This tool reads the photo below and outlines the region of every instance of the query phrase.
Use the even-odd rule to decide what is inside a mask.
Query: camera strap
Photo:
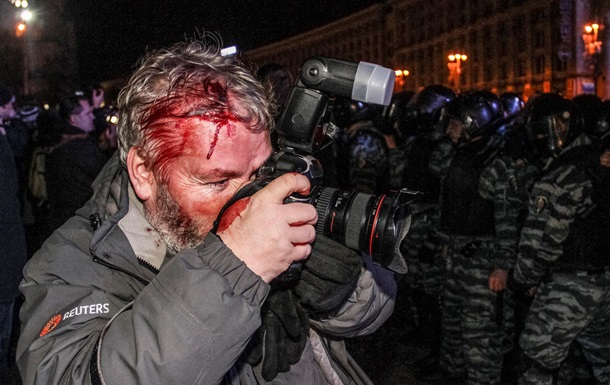
[[[236,192],[223,207],[219,213],[215,221],[211,232],[215,234],[216,233],[221,219],[226,209],[233,205],[237,201],[246,197],[251,196],[269,183],[269,180],[265,178],[258,178],[244,186],[237,191]]]

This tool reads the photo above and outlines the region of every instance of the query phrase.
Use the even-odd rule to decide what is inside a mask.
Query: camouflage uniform
[[[395,147],[393,148],[388,148],[389,179],[390,178],[389,188],[393,190],[398,190],[404,187],[409,187],[402,184],[402,176],[405,172],[407,165],[407,160],[408,150],[403,147]]]
[[[430,167],[431,172],[435,175],[442,181],[445,177],[448,171],[450,163],[453,158],[455,145],[447,139],[440,141],[432,152],[430,156],[429,169]]]
[[[526,215],[529,195],[533,184],[539,173],[539,169],[523,158],[514,159],[511,155],[502,155],[497,158],[487,167],[482,171],[479,181],[479,193],[483,198],[493,201],[494,205],[495,227],[495,238],[498,249],[496,254],[490,264],[492,273],[496,268],[511,272],[517,259],[517,247],[520,233]],[[505,290],[503,297],[503,314],[505,341],[505,354],[514,347],[515,337],[515,296],[511,290]]]
[[[425,132],[409,141],[406,151],[407,164],[403,173],[401,185],[406,188],[423,192],[423,196],[411,204],[412,221],[410,230],[401,247],[409,265],[409,269],[406,278],[416,304],[419,318],[418,332],[421,332],[421,338],[429,342],[434,355],[438,354],[438,346],[440,339],[440,299],[444,281],[445,265],[441,254],[442,244],[437,232],[440,225],[439,216],[439,203],[440,177],[430,170],[430,158],[438,142],[433,132]],[[450,150],[450,146],[444,150]]]
[[[532,384],[543,385],[552,384],[553,376],[567,356],[572,342],[577,341],[590,364],[598,384],[610,384],[610,276],[608,250],[604,250],[601,268],[593,270],[573,266],[562,268],[569,237],[579,219],[593,206],[593,185],[590,176],[581,168],[570,162],[559,162],[571,151],[590,142],[581,135],[556,161],[559,165],[551,166],[534,186],[531,196],[528,214],[520,239],[519,253],[514,272],[514,280],[524,288],[539,286],[525,322],[525,327],[519,341],[523,351],[532,361],[531,365],[519,380],[520,385]]]
[[[446,278],[442,301],[442,337],[440,363],[441,368],[455,375],[466,375],[466,384],[498,384],[500,379],[502,351],[502,332],[496,322],[496,294],[488,289],[488,280],[494,258],[497,254],[494,241],[493,208],[490,204],[482,204],[482,199],[478,193],[478,182],[483,162],[476,147],[481,144],[474,143],[456,150],[453,155],[438,153],[435,160],[443,176],[441,200],[441,223],[449,244],[446,268]],[[448,169],[441,166],[450,163]],[[464,180],[460,176],[467,176]]]
[[[479,181],[479,194],[485,199],[492,201],[494,205],[495,227],[495,240],[497,247],[497,251],[490,261],[490,274],[497,270],[512,271],[517,257],[517,248],[519,236],[527,210],[528,199],[533,183],[539,172],[538,167],[534,166],[523,157],[511,155],[507,153],[498,157],[487,167],[482,171]],[[497,294],[496,322],[503,335],[502,342],[502,352],[495,351],[496,354],[502,353],[502,357],[490,357],[497,369],[499,359],[507,375],[516,376],[519,371],[519,351],[516,342],[516,336],[521,330],[524,317],[529,305],[529,298],[508,288]],[[505,361],[503,357],[509,357]]]
[[[461,236],[452,234],[448,258],[449,262],[443,295],[442,309],[443,313],[441,354],[440,363],[441,367],[450,373],[467,376],[467,384],[498,384],[500,379],[503,334],[496,324],[496,294],[488,289],[489,262],[497,252],[492,237],[483,237]]]

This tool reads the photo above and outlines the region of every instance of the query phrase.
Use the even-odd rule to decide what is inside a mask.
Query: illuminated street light
[[[451,82],[455,84],[455,87],[458,93],[460,92],[460,80],[462,69],[461,63],[468,59],[467,55],[459,53],[449,54],[448,57],[449,62],[448,64],[448,68],[450,72],[449,79]]]
[[[592,55],[601,53],[603,43],[599,37],[600,30],[603,27],[596,23],[588,24],[584,27],[585,32],[582,36],[583,41],[585,46],[585,55]]]
[[[25,33],[27,29],[27,25],[26,25],[25,21],[21,21],[17,23],[16,28],[16,36],[19,37],[23,36]]]
[[[21,21],[18,22],[16,26],[16,36],[20,37],[24,35],[26,33],[27,29],[27,22],[31,20],[33,15],[32,14],[29,10],[24,10],[21,14]]]
[[[406,77],[410,75],[410,71],[405,69],[399,69],[395,71],[396,80],[395,84],[399,86],[401,91],[405,91]]]
[[[21,19],[25,22],[29,21],[32,19],[33,15],[29,10],[24,10],[21,14]]]
[[[600,60],[603,47],[603,42],[601,36],[604,26],[597,23],[591,23],[584,26],[584,32],[582,36],[584,47],[584,55],[589,63],[592,74],[594,86],[594,92],[597,96],[597,82],[600,70]]]
[[[28,6],[29,5],[27,0],[10,0],[10,1],[15,7],[20,8],[27,8]]]

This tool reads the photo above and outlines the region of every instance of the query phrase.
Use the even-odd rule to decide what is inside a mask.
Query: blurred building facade
[[[397,79],[396,90],[415,90],[430,84],[444,84],[457,90],[486,89],[497,92],[516,91],[525,96],[540,92],[555,91],[570,96],[582,93],[595,93],[604,98],[610,98],[610,89],[605,82],[609,78],[610,46],[605,29],[609,28],[610,2],[603,0],[385,0],[352,15],[296,36],[242,53],[242,59],[259,65],[274,62],[287,66],[294,74],[305,59],[314,55],[323,55],[353,61],[368,61],[404,72]],[[58,95],[79,85],[74,15],[70,13],[69,0],[48,0],[37,4],[37,14],[20,37],[15,35],[16,12],[8,0],[0,3],[0,39],[0,80],[22,95]],[[588,53],[583,27],[594,22],[601,26],[595,35],[601,43],[599,52]],[[448,61],[449,54],[459,54],[467,60]]]
[[[601,0],[436,0],[390,0],[372,6],[350,16],[300,35],[243,53],[243,59],[259,65],[275,62],[286,66],[296,73],[300,64],[309,56],[321,55],[354,61],[368,61],[399,70],[408,70],[408,74],[397,77],[397,90],[415,90],[431,84],[443,84],[459,90],[486,89],[499,93],[507,91],[518,92],[526,98],[535,93],[555,91],[569,97],[583,93],[596,93],[603,98],[610,98],[610,89],[606,85],[610,52],[604,28],[608,21],[608,2]],[[585,26],[593,23],[600,25],[595,37],[601,43],[600,50],[586,53]]]

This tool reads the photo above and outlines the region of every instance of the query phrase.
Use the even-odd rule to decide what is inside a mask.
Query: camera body
[[[288,172],[296,172],[306,175],[312,183],[309,196],[292,195],[285,202],[298,201],[313,204],[318,212],[317,233],[327,236],[350,248],[367,253],[385,267],[397,273],[407,273],[407,265],[400,251],[400,244],[406,235],[410,226],[410,212],[409,205],[420,193],[405,189],[378,196],[353,191],[341,190],[323,185],[323,166],[314,156],[316,149],[315,139],[320,136],[323,129],[322,120],[333,97],[348,97],[356,101],[375,104],[388,105],[391,100],[395,77],[394,71],[375,64],[363,62],[357,63],[322,57],[312,57],[302,64],[296,84],[292,88],[278,121],[277,130],[278,137],[277,150],[259,171],[259,179],[268,181]],[[292,270],[298,269],[298,264],[287,272],[289,277]]]
[[[316,233],[330,238],[350,248],[370,255],[374,260],[395,273],[403,274],[407,272],[407,264],[399,247],[410,229],[411,213],[409,204],[419,196],[420,192],[403,189],[376,196],[364,193],[323,186],[324,171],[320,161],[314,157],[316,148],[315,140],[324,130],[322,122],[332,96],[348,97],[361,102],[384,105],[388,105],[391,100],[394,81],[394,71],[377,65],[364,62],[356,63],[321,57],[314,57],[305,61],[301,67],[296,84],[292,88],[278,122],[278,137],[277,150],[259,170],[256,180],[241,188],[225,205],[219,214],[212,231],[216,231],[224,210],[238,200],[250,196],[265,186],[272,180],[285,173],[300,173],[308,177],[311,185],[310,194],[306,196],[294,194],[287,198],[284,203],[301,202],[312,204],[318,212],[318,221],[316,225]],[[298,279],[301,263],[295,261],[286,272],[276,278],[277,283]]]

